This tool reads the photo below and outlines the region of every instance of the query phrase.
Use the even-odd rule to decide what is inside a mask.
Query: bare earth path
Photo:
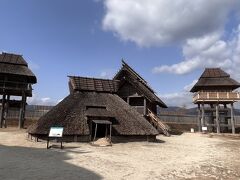
[[[233,138],[217,137],[212,137],[208,135],[186,133],[179,136],[166,137],[160,136],[157,138],[162,141],[158,143],[136,142],[115,144],[111,147],[94,147],[85,143],[72,143],[64,144],[65,150],[55,149],[47,150],[45,141],[37,143],[28,140],[25,132],[14,129],[0,129],[0,180],[11,179],[11,180],[20,179],[67,179],[71,180],[78,179],[236,179],[240,179],[240,137]]]

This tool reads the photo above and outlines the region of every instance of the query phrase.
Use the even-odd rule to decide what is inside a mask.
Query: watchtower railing
[[[14,90],[32,90],[32,88],[31,84],[22,82],[6,81],[0,81],[0,87],[1,89]]]
[[[193,98],[193,102],[204,101],[236,101],[240,100],[240,93],[238,92],[198,92],[194,94]]]

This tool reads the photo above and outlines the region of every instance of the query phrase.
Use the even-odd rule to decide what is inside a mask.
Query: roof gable
[[[148,100],[152,102],[156,102],[159,106],[163,107],[167,107],[165,103],[157,96],[153,90],[141,76],[135,71],[125,62],[122,59],[122,67],[113,79],[115,80],[119,80],[120,82],[119,88],[120,87],[125,84],[123,83],[126,81],[132,85],[145,96]]]

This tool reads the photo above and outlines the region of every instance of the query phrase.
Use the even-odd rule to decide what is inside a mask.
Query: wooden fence
[[[158,115],[160,119],[164,122],[168,123],[185,124],[196,124],[198,123],[197,118],[197,116],[195,115]],[[237,126],[240,126],[240,116],[235,116],[235,121]],[[207,116],[206,118],[208,118]]]
[[[177,113],[175,114],[165,114],[167,113],[158,115],[160,119],[164,122],[168,123],[181,124],[196,124],[197,126],[197,116],[195,115],[186,115]],[[48,112],[52,107],[48,106],[31,106],[31,107],[26,109],[25,119],[37,120]],[[7,118],[10,119],[18,119],[19,115],[19,110],[15,110],[9,110]],[[235,121],[237,126],[240,126],[240,116],[235,116]],[[139,110],[141,110],[140,108]],[[207,116],[206,118],[208,118]]]
[[[48,112],[52,107],[53,106],[44,106],[34,105],[30,105],[32,106],[28,106],[26,107],[25,118],[28,119],[37,120]],[[7,118],[10,119],[18,119],[19,115],[19,109],[11,109],[8,111]]]

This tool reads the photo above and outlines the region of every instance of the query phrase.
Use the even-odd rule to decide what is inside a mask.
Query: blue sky
[[[125,1],[117,0],[43,0],[39,1],[35,0],[0,0],[1,5],[0,18],[1,22],[0,29],[0,51],[22,54],[38,78],[38,82],[34,87],[34,97],[28,101],[33,104],[53,104],[57,102],[68,94],[68,80],[67,75],[75,75],[93,77],[111,78],[121,66],[121,58],[125,59],[136,71],[146,79],[160,97],[170,105],[191,105],[191,96],[187,91],[199,76],[205,67],[221,67],[240,81],[240,71],[236,67],[240,62],[237,58],[240,53],[239,23],[240,25],[238,10],[240,10],[240,3],[236,0],[209,1],[205,0],[192,1],[188,0],[173,1],[157,0],[148,1],[134,0]]]

